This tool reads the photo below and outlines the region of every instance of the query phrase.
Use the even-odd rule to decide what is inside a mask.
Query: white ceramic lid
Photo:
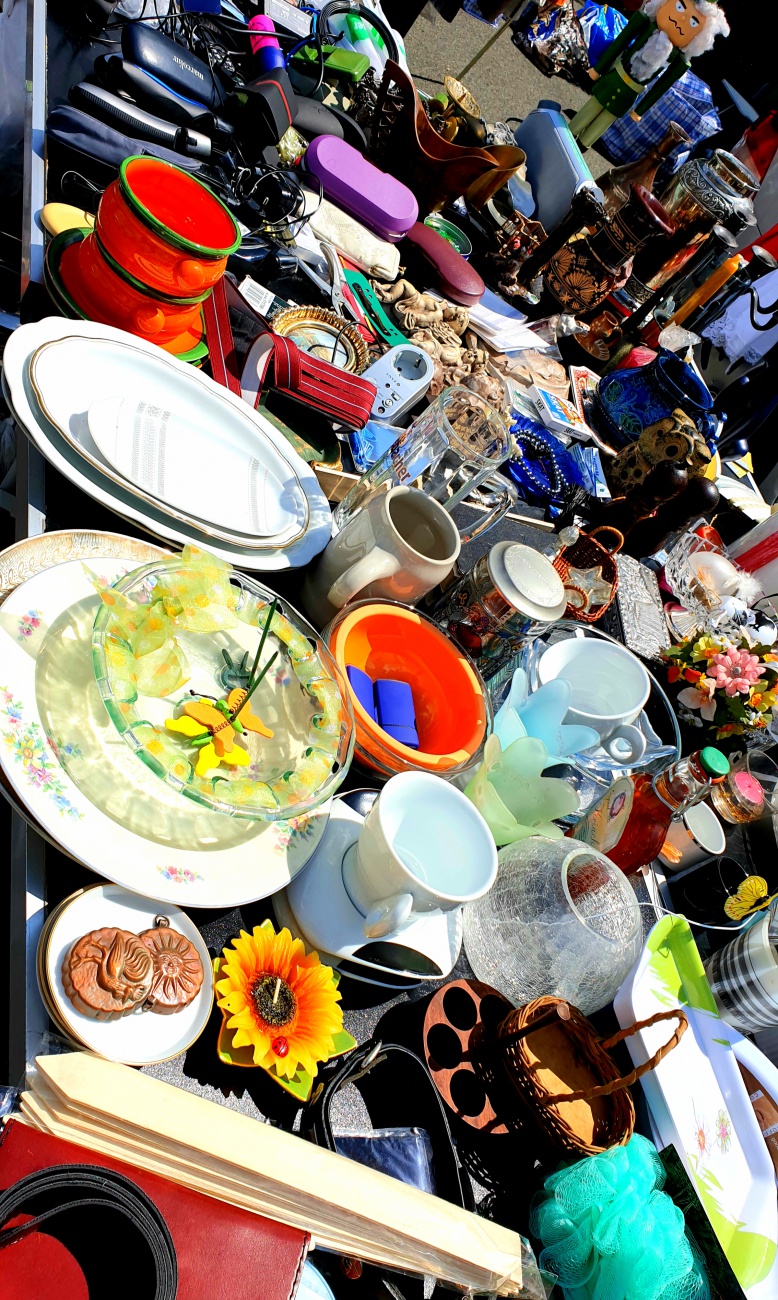
[[[530,546],[504,540],[494,546],[489,555],[489,569],[495,586],[513,607],[539,621],[550,622],[561,618],[565,611],[567,603],[563,582],[550,560]]]
[[[712,856],[717,856],[725,852],[726,844],[726,836],[720,821],[713,809],[707,804],[703,802],[692,806],[684,815],[683,819],[688,831],[699,845]]]

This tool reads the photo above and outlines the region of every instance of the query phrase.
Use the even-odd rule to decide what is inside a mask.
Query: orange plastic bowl
[[[199,303],[184,305],[168,302],[143,293],[122,279],[110,266],[102,255],[94,233],[90,233],[80,242],[71,244],[63,250],[59,264],[60,278],[67,293],[81,311],[90,319],[122,329],[165,347],[183,337],[202,336],[201,307]]]
[[[352,692],[351,698],[356,722],[355,757],[368,767],[386,776],[409,770],[431,771],[450,778],[475,763],[492,724],[492,711],[485,685],[477,670],[461,650],[437,625],[411,608],[396,603],[365,601],[345,607],[329,625],[323,636],[344,674],[348,666],[358,667],[373,679],[386,678],[407,682],[413,693],[420,747],[417,751],[396,742],[370,718]]]
[[[130,157],[121,164],[119,178],[105,190],[98,209],[95,226],[102,244],[115,261],[149,288],[173,296],[192,296],[211,288],[222,276],[229,255],[239,247],[242,238],[236,222],[226,207],[203,183],[171,164],[148,157]]]

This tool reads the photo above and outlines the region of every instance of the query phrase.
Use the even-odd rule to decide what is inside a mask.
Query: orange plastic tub
[[[199,303],[184,305],[166,302],[143,293],[122,279],[106,262],[92,232],[80,242],[71,244],[63,250],[59,264],[60,278],[67,293],[81,311],[90,319],[122,329],[165,347],[177,341],[194,339],[186,345],[191,348],[202,336],[202,309]],[[182,346],[175,351],[186,350]]]
[[[358,667],[373,679],[386,678],[404,681],[412,688],[420,747],[417,751],[395,741],[369,717],[352,692],[351,698],[356,722],[355,756],[365,765],[387,776],[401,771],[424,770],[451,777],[471,766],[477,759],[492,723],[492,711],[485,686],[475,666],[441,629],[415,610],[390,602],[362,601],[344,608],[329,625],[323,636],[344,674],[348,666]]]
[[[221,201],[203,183],[171,164],[147,157],[130,157],[121,164],[119,178],[105,190],[98,209],[95,228],[105,249],[118,264],[149,288],[171,296],[190,297],[211,288],[222,276],[229,255],[240,246],[241,236],[235,220]]]

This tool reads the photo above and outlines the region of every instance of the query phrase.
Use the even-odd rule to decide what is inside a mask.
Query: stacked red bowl
[[[172,164],[141,155],[123,161],[118,179],[106,189],[99,206],[94,231],[68,230],[54,240],[47,256],[47,281],[57,305],[66,313],[117,327],[153,342],[183,359],[197,361],[206,356],[202,304],[223,274],[229,255],[238,248],[241,236],[234,219],[222,202],[200,181]]]

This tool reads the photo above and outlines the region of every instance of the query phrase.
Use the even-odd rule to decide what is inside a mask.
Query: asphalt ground
[[[505,31],[465,78],[465,84],[479,104],[483,116],[487,122],[513,117],[522,118],[543,99],[557,100],[563,109],[578,110],[586,100],[585,93],[561,77],[546,77],[512,44],[510,30]],[[494,34],[491,27],[461,10],[452,23],[446,22],[428,5],[405,37],[409,66],[420,89],[435,93],[445,74],[458,75],[477,51]],[[585,157],[594,177],[603,173],[611,164],[592,148]]]

